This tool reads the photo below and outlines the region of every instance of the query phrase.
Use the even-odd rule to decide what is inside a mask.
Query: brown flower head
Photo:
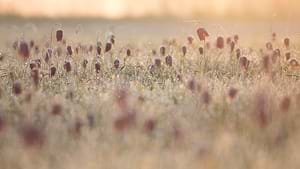
[[[197,34],[199,38],[200,41],[205,41],[206,37],[209,37],[209,35],[207,31],[203,28],[198,28],[197,30]]]

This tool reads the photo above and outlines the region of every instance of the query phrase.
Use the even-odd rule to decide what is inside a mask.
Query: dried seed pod
[[[154,63],[155,61],[154,65],[155,63],[155,67],[161,67],[161,59],[157,59],[159,58],[155,59]]]
[[[206,37],[210,36],[209,35],[207,31],[203,28],[198,28],[197,30],[197,34],[200,40],[201,41],[205,41]]]
[[[270,58],[267,54],[266,56],[264,56],[262,61],[263,67],[266,72],[268,72],[270,68]]]
[[[95,115],[91,113],[88,113],[86,117],[87,118],[88,124],[90,128],[94,128],[95,124]]]
[[[117,58],[114,62],[114,68],[117,69],[119,68],[120,64],[119,60]]]
[[[79,52],[79,48],[77,46],[75,49],[76,54],[80,53]]]
[[[285,55],[286,60],[289,60],[291,57],[291,53],[289,52],[288,51]]]
[[[87,68],[88,60],[86,59],[84,59],[82,63],[82,66],[85,70]]]
[[[117,118],[116,118],[114,122],[114,126],[117,131],[124,131],[135,125],[136,118],[136,114],[133,110],[133,112],[127,112],[121,115]]]
[[[67,61],[66,61],[64,65],[64,70],[65,68],[66,72],[71,72],[72,68],[71,67],[71,63]]]
[[[72,48],[71,46],[67,46],[67,54],[71,56],[72,56],[73,53]]]
[[[211,96],[207,90],[203,92],[201,96],[201,98],[202,102],[206,105],[209,105],[211,101]]]
[[[41,68],[41,60],[39,59],[35,59],[37,60],[33,60],[36,66],[36,68]]]
[[[113,44],[115,44],[115,36],[113,34],[110,39],[110,42]]]
[[[230,88],[228,92],[228,94],[229,98],[233,100],[236,96],[238,92],[239,91],[235,88]]]
[[[92,53],[93,51],[93,46],[91,44],[89,47],[89,52]]]
[[[222,37],[218,37],[216,43],[216,47],[219,49],[223,49],[224,47],[224,38]]]
[[[23,126],[20,132],[21,132],[20,134],[23,141],[24,145],[31,148],[32,147],[40,147],[44,144],[45,140],[45,137],[43,131],[39,128],[38,127],[31,124],[27,124]]]
[[[291,47],[290,46],[290,39],[289,38],[285,38],[284,41],[284,46],[287,48]]]
[[[186,56],[187,51],[187,47],[185,46],[183,46],[182,49],[183,56]]]
[[[155,49],[152,50],[152,55],[155,56],[156,56],[157,53]]]
[[[51,77],[55,76],[56,72],[56,67],[52,66],[50,69],[50,77]]]
[[[295,59],[292,59],[289,63],[291,67],[292,65],[292,68],[298,68],[299,66],[299,64],[297,60]]]
[[[194,38],[192,36],[188,36],[187,38],[188,42],[190,45],[193,44]]]
[[[279,58],[279,56],[277,52],[277,48],[275,51],[273,51],[271,59],[272,63],[275,64],[276,63],[278,58]]]
[[[269,50],[273,50],[273,46],[271,42],[267,42],[266,45],[266,49]]]
[[[268,126],[270,119],[271,115],[269,111],[268,110],[268,103],[267,96],[263,93],[258,93],[255,99],[254,112],[254,114],[256,117],[257,122],[261,128],[264,128]]]
[[[34,40],[30,40],[29,45],[31,49],[33,48],[35,43],[34,44]]]
[[[232,42],[230,44],[230,51],[233,52],[235,48],[235,44],[236,43]]]
[[[187,85],[189,90],[191,90],[193,93],[196,89],[197,84],[196,81],[194,79],[190,79],[192,80],[189,80]]]
[[[101,67],[99,62],[95,63],[95,69],[96,73],[100,73],[100,67]]]
[[[56,38],[57,42],[61,42],[63,38],[63,30],[57,30],[56,33]]]
[[[150,119],[146,120],[144,124],[144,128],[146,132],[150,133],[155,129],[156,125],[156,121],[153,119]]]
[[[241,50],[240,49],[236,49],[236,56],[238,60],[241,56]]]
[[[35,63],[33,63],[33,62],[29,64],[29,66],[31,70],[37,67]]]
[[[243,69],[248,70],[250,62],[246,57],[240,57],[239,61],[240,65]]]
[[[200,55],[203,55],[204,54],[204,50],[203,47],[199,47],[199,51]]]
[[[160,48],[160,52],[161,56],[165,56],[166,52],[166,48],[163,46],[161,47]]]
[[[61,115],[63,108],[61,104],[56,103],[52,105],[52,107],[51,114],[56,116],[57,115]]]
[[[128,103],[127,105],[128,98],[128,94],[127,90],[123,89],[117,89],[115,93],[115,99],[117,104],[122,111],[127,111],[127,109]]]
[[[290,97],[285,97],[281,100],[280,107],[281,111],[286,112],[289,110],[291,104],[291,100]]]
[[[276,38],[277,36],[275,32],[273,32],[272,35],[272,41],[276,41]]]
[[[237,44],[239,40],[239,36],[238,35],[234,35],[234,40],[235,44]]]
[[[227,37],[226,39],[226,43],[227,45],[231,45],[232,41],[233,42],[230,37]]]
[[[12,92],[16,95],[20,95],[22,92],[22,87],[20,82],[16,81],[13,83],[12,90]]]
[[[172,56],[171,57],[170,55],[166,57],[165,60],[166,65],[170,67],[171,67],[173,63],[172,59],[173,61]]]
[[[28,44],[25,42],[21,42],[19,48],[19,55],[25,59],[29,58],[30,52]]]
[[[6,126],[6,121],[3,116],[2,117],[0,113],[0,134],[5,130]]]
[[[127,49],[126,53],[127,57],[131,56],[131,50],[129,49]]]
[[[97,55],[101,55],[101,47],[99,46],[97,46]]]
[[[36,55],[38,55],[40,52],[39,46],[35,46],[34,49]]]
[[[105,52],[109,52],[112,48],[112,44],[110,43],[106,43]]]
[[[17,50],[19,45],[19,42],[18,41],[14,41],[12,45],[12,48],[15,50]]]
[[[39,72],[38,69],[33,69],[31,72],[31,76],[34,84],[35,86],[36,87],[37,87],[39,83],[39,78],[40,80],[39,76]]]

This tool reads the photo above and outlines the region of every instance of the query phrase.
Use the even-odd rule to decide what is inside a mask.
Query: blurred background
[[[111,19],[140,18],[164,18],[168,17],[177,18],[197,18],[201,17],[234,18],[265,18],[269,19],[274,18],[287,19],[297,19],[300,15],[300,0],[183,0],[185,1],[179,0],[22,0],[0,0],[0,15],[24,16],[28,17],[32,16],[37,17],[93,17]]]

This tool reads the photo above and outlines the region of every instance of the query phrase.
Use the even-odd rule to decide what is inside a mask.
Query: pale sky
[[[229,16],[270,16],[286,15],[287,16],[300,16],[300,6],[300,0],[0,0],[0,14],[18,14],[24,16],[45,16],[49,17],[66,16],[97,16],[107,18],[141,17],[148,16],[163,16],[170,15],[180,17],[188,17],[200,15]]]

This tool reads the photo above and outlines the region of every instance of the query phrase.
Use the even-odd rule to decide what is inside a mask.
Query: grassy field
[[[76,20],[3,20],[0,25],[0,169],[7,169],[195,169],[224,169],[277,169],[286,168],[295,169],[300,167],[300,116],[300,96],[299,33],[299,24],[290,22],[211,22],[195,23],[187,21],[118,21]],[[205,35],[204,30],[197,32],[200,27],[205,28],[210,35],[200,42],[198,35]]]

